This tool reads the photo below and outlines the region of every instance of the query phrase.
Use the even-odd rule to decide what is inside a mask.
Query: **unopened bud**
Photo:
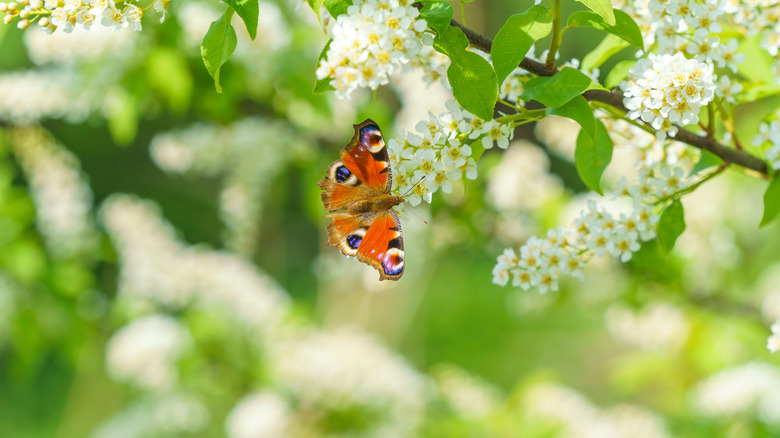
[[[12,11],[11,12],[18,10],[18,5],[16,2],[12,2],[8,4],[8,11]]]
[[[29,0],[18,0],[20,5],[25,6],[27,6],[29,4]]]
[[[0,2],[0,12],[7,12],[8,10],[8,5],[6,3],[2,2]]]
[[[22,9],[19,14],[19,17],[23,19],[27,19],[28,18],[30,14],[29,10],[25,9]]]
[[[13,20],[15,17],[15,15],[11,15],[9,14],[4,16],[3,21],[6,24],[10,24]]]
[[[17,27],[20,29],[25,29],[29,27],[29,21],[25,19],[23,19],[18,22]]]
[[[42,27],[44,28],[48,26],[50,22],[48,17],[42,17],[38,22],[40,27]]]

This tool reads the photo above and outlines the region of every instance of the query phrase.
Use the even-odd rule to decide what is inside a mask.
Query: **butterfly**
[[[404,259],[403,242],[400,219],[393,207],[403,202],[404,198],[391,194],[392,176],[387,149],[380,128],[369,118],[361,123],[354,125],[355,133],[352,139],[340,153],[340,158],[328,166],[325,177],[317,183],[322,190],[322,202],[327,210],[334,213],[327,216],[333,220],[327,228],[329,246],[337,246],[346,256],[356,256],[358,260],[371,266],[379,271],[381,280],[399,280],[404,271]]]

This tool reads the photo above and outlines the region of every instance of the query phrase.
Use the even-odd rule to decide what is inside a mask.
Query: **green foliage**
[[[693,168],[690,173],[692,175],[696,174],[702,171],[713,167],[718,166],[723,164],[723,160],[717,156],[710,152],[705,150],[701,150],[699,159],[696,164]]]
[[[595,120],[595,136],[592,138],[587,135],[585,129],[581,130],[577,138],[575,153],[575,164],[579,175],[586,186],[598,193],[603,194],[601,186],[601,177],[612,157],[613,143],[605,127],[601,121]]]
[[[570,15],[567,22],[567,27],[580,27],[584,26],[591,27],[605,31],[622,39],[631,44],[643,50],[644,44],[640,29],[636,23],[629,15],[624,12],[619,10],[614,10],[615,23],[611,24],[606,21],[601,15],[590,11],[579,11]]]
[[[612,68],[605,79],[604,83],[605,87],[609,89],[613,88],[617,86],[624,80],[628,77],[629,70],[637,63],[633,60],[625,60],[619,62],[614,66]]]
[[[676,199],[665,208],[660,217],[658,224],[658,239],[665,252],[668,253],[672,250],[678,238],[684,231],[686,227],[684,216],[684,211],[683,206],[679,199]]]
[[[763,215],[761,219],[760,226],[763,226],[771,222],[780,212],[780,179],[776,175],[770,182],[764,194],[763,199],[764,208]]]
[[[332,79],[331,77],[327,77],[323,79],[316,78],[313,93],[319,94],[335,90],[335,88],[331,85]],[[317,60],[317,66],[320,66],[321,61],[327,58],[327,53],[331,43],[332,43],[332,39],[327,41],[327,42],[320,53]]]
[[[352,0],[324,0],[325,7],[332,17],[336,18],[342,14],[346,14],[348,7],[352,5]]]
[[[455,98],[463,108],[484,120],[490,120],[493,116],[493,112],[498,95],[498,84],[496,74],[491,65],[483,58],[475,53],[464,50],[468,45],[468,40],[461,30],[455,27],[449,27],[443,34],[437,35],[434,41],[434,46],[436,50],[448,56],[452,61],[446,73]]]
[[[590,9],[599,15],[608,25],[613,26],[616,24],[616,19],[611,0],[576,0],[583,4]]]
[[[212,23],[203,39],[201,46],[201,54],[205,67],[213,79],[217,92],[221,93],[220,76],[221,67],[229,60],[235,49],[237,44],[237,39],[235,31],[230,23],[233,11],[232,9],[228,9],[223,15]]]
[[[446,33],[452,19],[454,12],[453,6],[446,2],[437,1],[429,3],[425,3],[420,12],[420,16],[425,19],[429,26],[440,35]]]
[[[610,58],[630,45],[624,40],[611,34],[604,37],[604,38],[596,48],[585,56],[582,61],[582,68],[587,69],[591,69],[599,67]]]
[[[529,80],[525,85],[525,89],[520,98],[524,100],[535,100],[546,106],[556,108],[562,106],[578,95],[588,89],[591,84],[591,79],[581,72],[570,67],[564,67],[560,72],[553,76],[545,77],[539,77]]]
[[[259,2],[254,0],[225,0],[226,3],[235,11],[245,24],[248,34],[253,41],[257,35],[259,12]]]
[[[591,140],[595,139],[597,127],[596,121],[592,109],[584,97],[580,96],[576,96],[567,103],[559,107],[546,109],[546,114],[551,115],[555,115],[569,118],[578,123]]]
[[[515,69],[531,48],[535,41],[548,35],[552,28],[552,16],[549,9],[540,5],[536,5],[521,13],[510,16],[495,37],[491,49],[491,56],[499,84],[503,83],[507,76]]]

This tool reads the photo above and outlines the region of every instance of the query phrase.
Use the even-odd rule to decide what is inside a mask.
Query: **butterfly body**
[[[359,261],[370,265],[379,271],[381,280],[398,280],[404,272],[404,258],[402,234],[400,220],[393,207],[403,202],[403,198],[392,194],[392,177],[385,143],[379,127],[372,120],[368,119],[354,126],[355,134],[350,142],[340,154],[340,159],[333,162],[326,171],[326,177],[317,183],[322,190],[322,201],[327,211],[338,212],[328,216],[332,221],[327,228],[329,245],[338,247],[345,255],[357,257]]]

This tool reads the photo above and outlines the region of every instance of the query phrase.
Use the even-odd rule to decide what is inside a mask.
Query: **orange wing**
[[[379,271],[381,280],[397,280],[402,276],[404,269],[404,259],[403,242],[400,221],[395,211],[391,210],[358,214],[340,213],[329,215],[333,222],[327,228],[329,245],[336,246],[347,256],[356,256],[360,261],[370,265]]]

